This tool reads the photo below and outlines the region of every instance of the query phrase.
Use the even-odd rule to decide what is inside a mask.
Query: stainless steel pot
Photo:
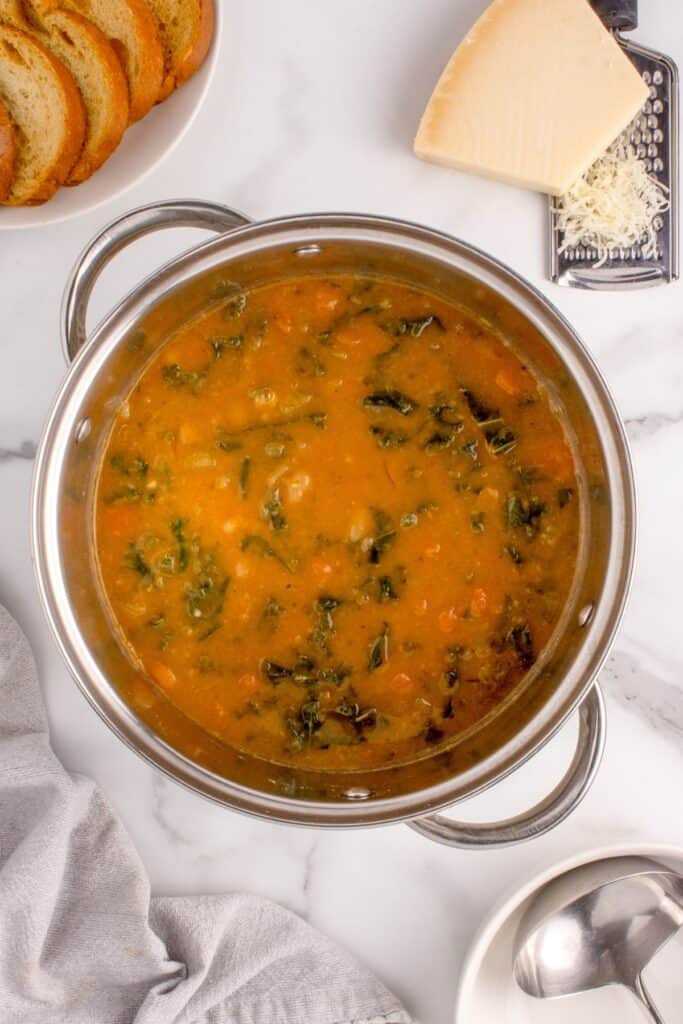
[[[594,778],[603,748],[604,710],[596,680],[622,614],[630,582],[635,540],[634,488],[626,439],[617,412],[598,370],[567,322],[541,294],[508,268],[461,241],[414,224],[372,216],[321,214],[252,223],[230,209],[207,202],[162,202],[132,212],[108,225],[84,250],[68,282],[63,309],[63,341],[71,366],[48,419],[37,458],[33,495],[33,551],[40,594],[56,640],[81,690],[110,727],[145,759],[191,789],[232,808],[279,821],[320,826],[357,826],[404,820],[428,837],[458,847],[498,847],[537,836],[561,822],[580,801]],[[414,284],[466,306],[514,345],[542,379],[566,419],[582,458],[582,547],[571,595],[555,636],[523,683],[496,713],[453,744],[402,766],[355,773],[298,772],[225,749],[205,734],[188,737],[169,706],[141,719],[124,698],[134,672],[113,635],[101,605],[92,541],[92,490],[98,458],[117,410],[152,354],[173,330],[238,284],[245,287],[285,276],[346,270],[380,273]],[[578,707],[579,723],[577,750],[566,776],[543,802],[528,812],[505,822],[463,824],[433,813],[492,786],[535,753]],[[87,338],[85,324],[86,308],[95,280],[114,254],[138,237],[166,226],[207,227],[219,235],[179,257],[142,282]]]

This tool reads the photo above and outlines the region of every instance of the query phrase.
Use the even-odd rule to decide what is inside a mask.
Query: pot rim
[[[254,222],[217,236],[174,257],[128,293],[90,335],[59,388],[43,430],[35,462],[31,500],[32,559],[42,606],[58,647],[82,693],[104,721],[129,747],[176,782],[218,803],[257,817],[293,824],[333,827],[364,826],[409,820],[477,795],[521,766],[552,738],[588,693],[610,651],[625,608],[632,579],[636,545],[636,494],[628,440],[619,413],[599,367],[565,317],[539,289],[501,262],[475,247],[446,233],[406,220],[371,214],[327,213],[298,214]],[[566,365],[568,356],[584,377],[580,388],[594,415],[599,412],[598,430],[610,476],[610,493],[614,501],[607,572],[595,619],[600,619],[599,639],[595,641],[597,622],[591,622],[592,653],[584,665],[573,666],[575,679],[563,679],[545,704],[511,740],[473,767],[449,779],[411,793],[356,801],[321,801],[269,794],[239,784],[199,765],[174,749],[140,720],[99,671],[68,612],[68,597],[62,585],[56,529],[49,519],[62,462],[54,454],[73,432],[67,429],[68,413],[88,390],[83,381],[87,371],[119,344],[145,312],[176,287],[235,255],[286,243],[301,248],[321,240],[370,240],[425,253],[482,281],[527,317],[559,353]]]

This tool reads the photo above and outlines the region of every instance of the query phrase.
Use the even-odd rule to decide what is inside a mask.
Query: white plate
[[[541,885],[569,869],[594,860],[623,855],[649,856],[663,861],[676,870],[683,871],[683,849],[665,845],[631,844],[596,849],[568,858],[537,875],[497,907],[482,925],[463,966],[455,1012],[455,1024],[578,1024],[643,1024],[645,1017],[632,995],[622,988],[612,987],[554,1000],[538,1000],[524,994],[514,980],[512,969],[513,947],[517,925],[529,902]],[[683,1002],[683,934],[679,932],[659,953],[645,973],[648,985],[665,1021],[675,1024],[681,1020],[680,1009]]]
[[[127,130],[119,146],[109,159],[84,183],[74,187],[62,187],[50,201],[38,206],[0,207],[0,230],[35,227],[57,222],[89,211],[118,196],[148,175],[175,148],[191,125],[209,88],[217,63],[222,34],[222,0],[214,0],[215,26],[211,48],[202,66],[196,74],[165,101],[154,108],[139,122]]]

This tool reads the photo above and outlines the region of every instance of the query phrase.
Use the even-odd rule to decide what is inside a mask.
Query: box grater
[[[596,250],[579,246],[560,252],[562,237],[554,210],[555,199],[550,199],[550,273],[552,280],[560,285],[595,290],[640,288],[670,282],[678,277],[679,222],[678,137],[678,72],[675,63],[667,57],[625,39],[621,33],[637,28],[637,0],[592,0],[592,6],[641,75],[649,90],[649,96],[643,108],[619,137],[619,144],[630,145],[646,167],[669,191],[670,207],[654,219],[658,242],[656,258],[644,258],[639,246],[614,250],[600,267],[593,266],[599,258]]]

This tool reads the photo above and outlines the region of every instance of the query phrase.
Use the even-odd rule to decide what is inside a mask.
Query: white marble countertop
[[[461,961],[481,918],[504,891],[547,862],[591,845],[635,838],[683,844],[683,668],[680,584],[683,571],[683,291],[680,285],[616,295],[563,291],[545,280],[545,205],[542,197],[422,164],[411,153],[411,137],[433,82],[458,39],[484,6],[484,0],[349,0],[341,4],[293,0],[225,0],[224,57],[204,108],[175,154],[140,185],[95,213],[40,230],[0,233],[0,599],[20,621],[34,646],[49,706],[53,744],[68,768],[94,776],[124,819],[159,894],[249,889],[280,901],[344,944],[395,989],[422,1024],[450,1022]],[[608,748],[597,782],[579,810],[553,834],[506,852],[463,853],[436,846],[401,826],[353,832],[301,830],[248,819],[211,805],[157,774],[119,742],[81,698],[55,648],[38,603],[29,552],[29,498],[34,450],[51,401],[65,370],[58,339],[58,302],[69,266],[87,239],[109,218],[143,202],[177,196],[217,199],[259,218],[309,210],[369,211],[407,218],[453,233],[505,260],[544,291],[572,321],[607,377],[631,438],[640,500],[640,541],[633,595],[611,659],[602,676],[609,716]],[[573,723],[525,767],[493,791],[458,809],[458,815],[481,819],[520,810],[545,792],[569,759],[576,731]],[[175,232],[144,241],[123,256],[98,288],[95,314],[105,311],[135,279],[199,235]],[[683,9],[664,0],[643,2],[638,40],[665,48],[683,64]]]

